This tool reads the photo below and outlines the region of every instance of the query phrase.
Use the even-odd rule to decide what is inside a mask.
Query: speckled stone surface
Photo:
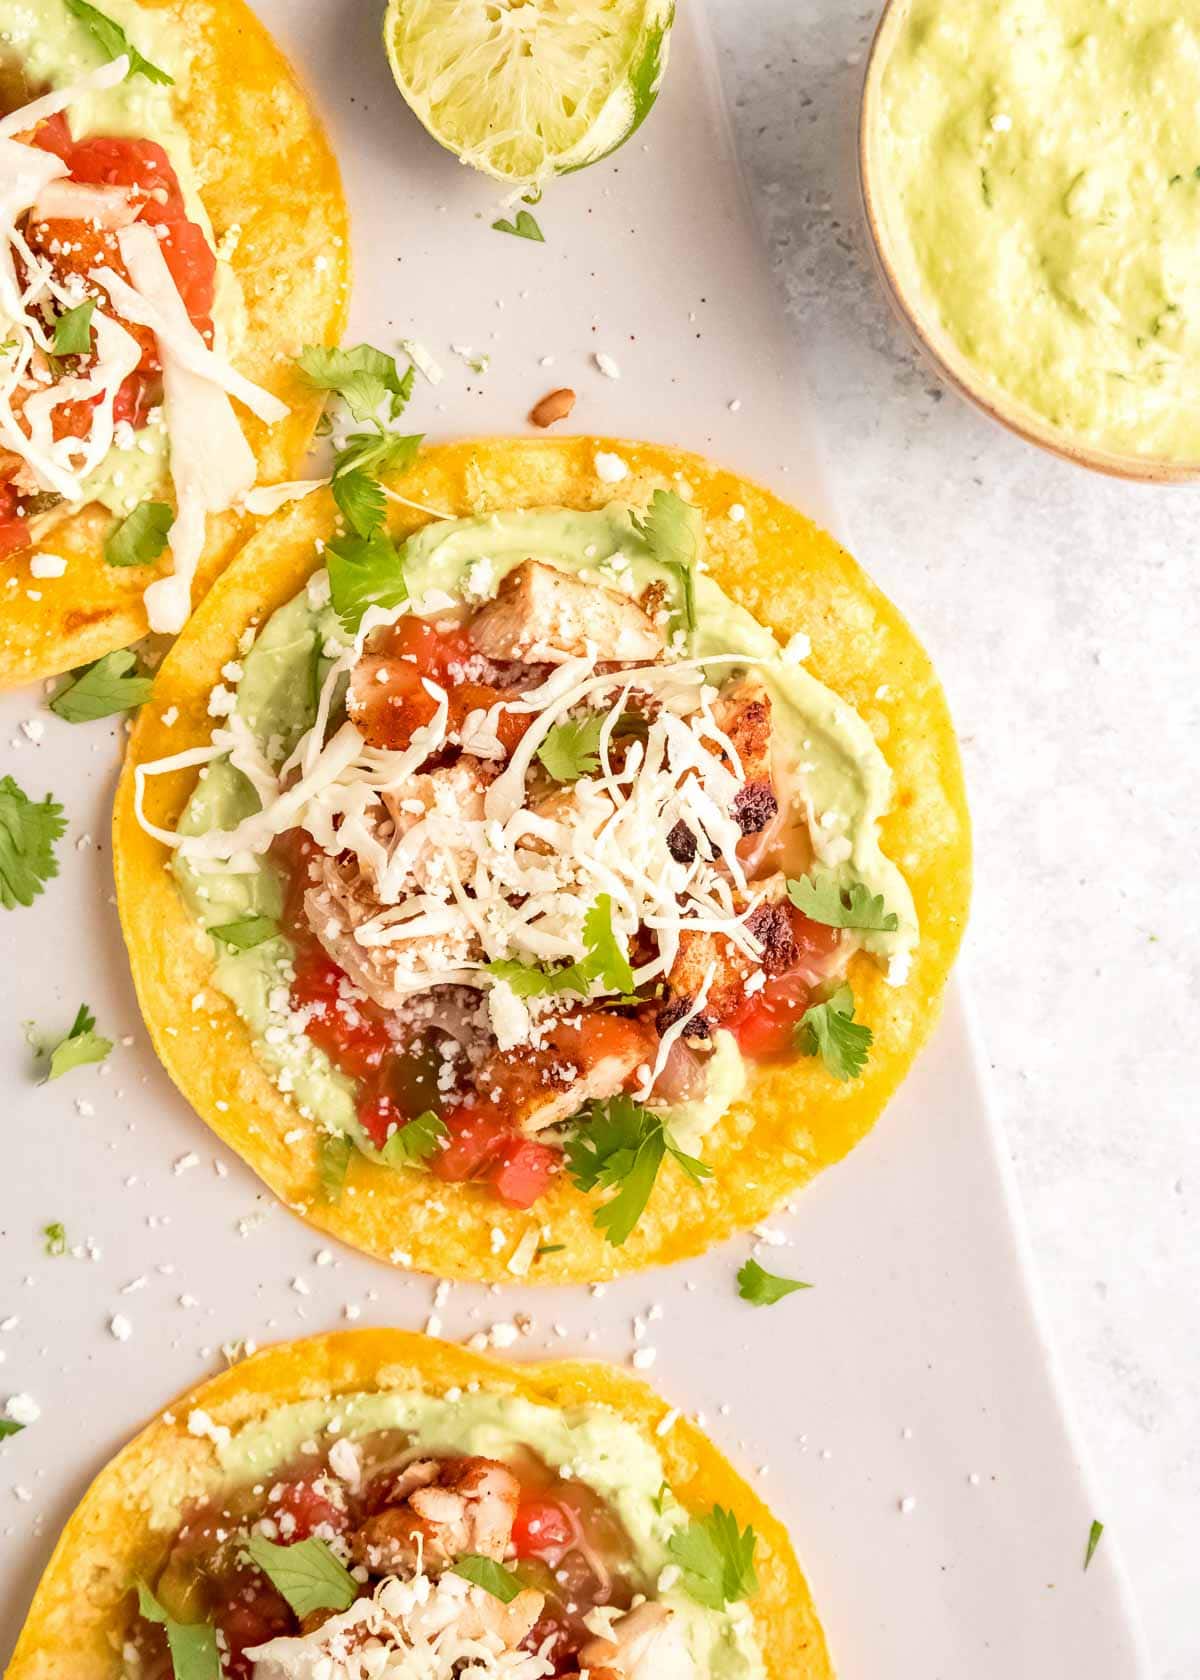
[[[978,891],[964,963],[1022,1193],[1036,1264],[1063,1371],[1102,1495],[1101,1519],[1121,1538],[1160,1680],[1195,1680],[1200,1673],[1200,1242],[1196,1224],[1200,1191],[1200,780],[1200,491],[1128,487],[1073,469],[1011,438],[941,387],[890,314],[868,258],[853,161],[857,96],[877,11],[836,0],[709,0],[739,144],[785,302],[803,342],[835,492],[856,552],[913,619],[935,655],[956,712],[973,793]]]

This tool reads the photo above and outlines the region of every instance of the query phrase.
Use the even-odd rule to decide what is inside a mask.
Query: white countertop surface
[[[870,267],[857,197],[853,149],[857,94],[877,8],[836,0],[709,0],[742,158],[817,398],[830,473],[859,557],[912,618],[935,656],[956,715],[972,789],[978,883],[965,961],[1064,1377],[1095,1468],[1104,1522],[1119,1535],[1161,1680],[1193,1680],[1200,1673],[1199,1558],[1200,1248],[1195,1222],[1200,1173],[1195,1024],[1200,978],[1200,880],[1197,876],[1200,604],[1194,492],[1123,486],[1059,463],[1004,433],[940,386],[892,318]]]

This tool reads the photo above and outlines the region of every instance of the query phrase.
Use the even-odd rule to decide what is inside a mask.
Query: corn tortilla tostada
[[[958,753],[942,690],[909,627],[838,544],[770,493],[695,456],[654,445],[582,438],[542,442],[472,441],[428,450],[392,492],[386,533],[346,537],[324,490],[272,520],[247,546],[176,644],[134,729],[115,811],[114,850],[119,906],[140,1002],[159,1055],[190,1103],[296,1213],[376,1257],[449,1276],[567,1282],[679,1259],[756,1222],[866,1134],[929,1032],[964,924],[969,890],[969,832]]]
[[[173,632],[252,527],[244,502],[252,486],[288,478],[310,439],[323,400],[290,360],[300,343],[335,343],[345,317],[348,267],[347,224],[338,168],[307,97],[268,33],[241,0],[115,0],[101,11],[84,0],[0,0],[0,173],[5,179],[0,274],[0,688],[56,674],[126,645],[152,628]]]
[[[526,1680],[587,1670],[599,1680],[832,1680],[824,1637],[787,1533],[706,1436],[624,1370],[586,1361],[511,1366],[423,1336],[367,1329],[282,1344],[255,1355],[175,1400],[100,1472],[67,1524],[40,1584],[8,1670],[9,1680],[168,1680],[186,1653],[186,1673],[282,1680],[289,1676],[454,1675],[469,1658],[470,1672]],[[393,1654],[395,1667],[355,1667],[351,1654],[368,1639]]]

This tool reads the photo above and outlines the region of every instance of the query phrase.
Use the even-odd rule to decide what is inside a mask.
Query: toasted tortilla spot
[[[229,1001],[213,991],[211,1008],[193,1013],[188,1001],[208,984],[214,959],[175,886],[164,849],[141,829],[133,810],[134,765],[209,742],[208,697],[244,630],[295,597],[319,562],[314,544],[334,529],[333,497],[323,491],[273,517],[202,603],[159,671],[153,697],[136,720],[114,812],[114,858],[119,908],[141,1008],[161,1060],[196,1112],[290,1207],[317,1228],[387,1262],[400,1250],[414,1268],[453,1278],[507,1281],[506,1259],[533,1222],[548,1228],[547,1244],[565,1246],[536,1260],[527,1282],[588,1282],[689,1257],[764,1218],[824,1168],[841,1159],[871,1128],[928,1035],[965,924],[970,884],[969,826],[959,754],[946,702],[927,656],[903,618],[834,540],[773,494],[692,454],[626,440],[582,438],[465,441],[427,451],[398,486],[407,501],[467,516],[516,507],[602,508],[613,494],[594,474],[595,450],[616,450],[630,465],[620,496],[637,506],[685,478],[706,521],[708,564],[717,582],[785,641],[801,627],[813,641],[809,669],[861,711],[872,707],[886,717],[895,798],[880,835],[885,851],[900,862],[914,896],[922,936],[906,983],[892,988],[874,960],[859,953],[849,966],[857,1013],[876,1037],[862,1077],[838,1083],[815,1057],[753,1067],[745,1095],[705,1139],[703,1155],[713,1175],[699,1184],[667,1165],[636,1228],[624,1246],[612,1247],[592,1221],[599,1199],[579,1192],[563,1173],[531,1214],[507,1207],[482,1186],[438,1184],[418,1170],[393,1171],[355,1154],[340,1203],[319,1199],[315,1127],[298,1144],[284,1141],[302,1122],[254,1056],[251,1034]],[[145,805],[150,821],[173,829],[195,785],[195,771],[150,778]],[[399,542],[427,521],[409,506],[389,503],[391,535]],[[736,527],[722,516],[733,501],[747,506],[748,521]]]
[[[237,370],[290,405],[291,414],[271,429],[234,405],[258,463],[260,482],[291,479],[310,441],[324,400],[299,374],[290,360],[301,343],[337,343],[344,325],[348,299],[348,225],[338,166],[308,98],[270,35],[241,0],[138,0],[145,9],[165,11],[191,72],[176,90],[176,106],[216,241],[238,229],[230,260],[243,292],[246,337],[236,353]],[[115,517],[97,503],[51,525],[42,543],[0,559],[0,689],[18,686],[85,664],[147,633],[142,597],[147,585],[170,569],[169,549],[154,567],[111,567],[104,560],[103,545]],[[208,520],[208,543],[192,593],[198,601],[256,525],[249,516],[232,512]],[[46,551],[65,558],[68,570],[60,579],[38,580],[28,570],[32,557]]]
[[[198,1407],[219,1427],[235,1429],[261,1421],[288,1403],[360,1392],[417,1391],[437,1395],[474,1386],[558,1409],[587,1405],[606,1406],[652,1439],[672,1491],[686,1509],[700,1516],[719,1503],[758,1536],[754,1560],[760,1588],[749,1602],[770,1680],[834,1680],[821,1625],[787,1531],[711,1442],[683,1415],[658,1432],[670,1409],[654,1391],[619,1367],[583,1361],[509,1365],[422,1335],[392,1330],[361,1330],[333,1334],[270,1347],[173,1400],[100,1472],[68,1521],[46,1568],[5,1676],[11,1680],[114,1680],[121,1673],[121,1638],[133,1609],[132,1582],[154,1578],[170,1546],[172,1531],[151,1526],[150,1513],[160,1506],[167,1486],[173,1507],[226,1486],[211,1439],[189,1434],[186,1421]]]

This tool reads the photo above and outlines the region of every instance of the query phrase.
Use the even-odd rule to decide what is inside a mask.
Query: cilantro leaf
[[[415,366],[411,361],[400,379],[397,388],[393,393],[390,405],[390,418],[395,419],[400,417],[407,405],[412,395],[415,377]]]
[[[1093,1520],[1090,1527],[1083,1569],[1087,1570],[1099,1545],[1104,1529],[1104,1524],[1097,1520]]]
[[[426,1111],[405,1123],[388,1137],[382,1149],[383,1158],[389,1166],[397,1167],[424,1161],[440,1148],[440,1140],[448,1136],[448,1129],[443,1121],[431,1111]]]
[[[111,62],[125,53],[129,56],[130,64],[126,80],[138,74],[149,81],[172,86],[174,78],[145,58],[129,40],[123,28],[105,14],[84,0],[65,0],[66,8],[86,26],[93,39]]]
[[[331,487],[336,504],[352,530],[361,538],[368,538],[383,526],[386,510],[385,496],[380,484],[361,467],[354,467],[333,478]]]
[[[64,1224],[56,1221],[48,1224],[43,1228],[43,1234],[45,1245],[45,1254],[49,1257],[59,1257],[65,1254],[67,1249],[67,1241]]]
[[[498,231],[535,242],[545,242],[543,233],[537,221],[528,210],[518,210],[515,221],[499,218],[491,224],[493,230]]]
[[[403,569],[403,550],[398,550],[384,529],[379,529],[366,536],[346,536],[326,545],[326,559],[330,580],[332,602],[348,634],[355,635],[366,611],[373,606],[389,609],[400,605],[409,595]]]
[[[721,1610],[728,1604],[746,1598],[757,1590],[758,1583],[753,1561],[757,1539],[751,1526],[740,1531],[736,1515],[717,1505],[706,1517],[693,1519],[686,1530],[671,1537],[667,1548],[683,1573],[683,1586],[697,1602],[710,1609]]]
[[[353,433],[347,436],[343,445],[334,455],[334,479],[357,469],[372,475],[403,473],[411,467],[424,440],[424,434],[395,434],[382,429],[376,431]],[[411,367],[406,377],[411,387]]]
[[[278,924],[271,918],[263,915],[252,915],[208,929],[212,937],[237,950],[252,949],[279,933]]]
[[[648,547],[653,558],[675,574],[680,590],[679,613],[687,632],[695,631],[696,620],[693,570],[700,556],[703,526],[700,512],[674,492],[655,489],[649,508],[644,515],[631,515],[635,530]]]
[[[738,1291],[740,1298],[756,1306],[773,1305],[793,1292],[810,1288],[810,1284],[769,1273],[751,1257],[742,1265],[737,1274]]]
[[[844,1081],[858,1077],[867,1061],[874,1034],[867,1025],[853,1021],[854,1001],[849,984],[843,984],[829,999],[808,1009],[795,1030],[794,1044],[801,1054],[821,1057],[827,1069],[835,1078]]]
[[[617,1195],[602,1205],[594,1214],[594,1223],[614,1246],[622,1246],[631,1234],[647,1204],[663,1159],[669,1154],[696,1182],[711,1175],[710,1167],[680,1150],[666,1131],[661,1118],[625,1095],[593,1105],[587,1124],[566,1146],[568,1169],[574,1183],[581,1191],[619,1186]]]
[[[7,1418],[0,1418],[0,1439],[4,1439],[23,1431],[26,1425]]]
[[[138,1581],[137,1588],[139,1611],[144,1618],[165,1628],[172,1665],[174,1680],[221,1680],[222,1669],[217,1649],[215,1628],[209,1623],[180,1623],[171,1618],[145,1583]]]
[[[473,1584],[480,1587],[505,1604],[511,1603],[522,1589],[522,1584],[513,1572],[488,1557],[475,1554],[466,1554],[453,1565],[452,1572]]]
[[[53,342],[53,353],[60,356],[88,354],[91,349],[91,318],[96,306],[96,300],[92,298],[63,312],[56,321]]]
[[[57,875],[59,866],[52,850],[67,828],[62,807],[49,794],[39,803],[30,800],[10,775],[0,778],[0,905],[9,910],[19,905],[28,907],[43,889],[45,882]]]
[[[248,1540],[246,1549],[254,1563],[286,1600],[295,1614],[302,1618],[317,1610],[346,1610],[358,1595],[358,1584],[322,1539],[314,1537],[289,1545],[276,1544],[259,1533]]]
[[[412,388],[412,380],[407,373],[402,380],[394,357],[367,344],[360,344],[350,349],[306,346],[295,360],[311,384],[320,389],[334,391],[340,396],[356,420],[370,420],[388,396],[393,399],[392,412],[397,414],[396,399],[403,406]]]
[[[108,653],[62,687],[49,702],[50,709],[63,720],[72,724],[96,720],[128,711],[143,704],[150,696],[154,681],[150,676],[137,673],[137,659],[132,650],[124,649]]]
[[[336,1204],[341,1198],[350,1161],[355,1148],[352,1139],[345,1133],[321,1134],[318,1141],[318,1174],[323,1199],[327,1202]]]
[[[599,714],[592,714],[582,719],[566,719],[552,726],[537,749],[536,756],[551,777],[557,782],[568,783],[595,772],[599,766],[598,747],[605,719]]]
[[[877,932],[894,932],[900,925],[895,912],[885,912],[882,895],[871,895],[863,882],[855,880],[843,887],[832,874],[786,881],[790,901],[811,920],[832,927]]]
[[[140,504],[110,531],[104,542],[104,557],[107,564],[115,566],[131,566],[151,563],[163,553],[176,513],[168,503],[147,501]]]
[[[633,993],[635,984],[634,975],[626,952],[619,943],[613,927],[611,897],[607,894],[600,894],[585,915],[583,925],[584,938],[590,953],[586,961],[593,978],[599,979],[606,989],[625,994]]]
[[[556,969],[549,969],[515,959],[493,959],[484,965],[484,971],[496,980],[506,983],[518,998],[553,995],[564,990],[576,990],[575,981],[580,965],[570,965]]]
[[[634,976],[626,954],[619,945],[612,924],[612,903],[610,895],[601,893],[585,915],[582,931],[589,953],[583,960],[553,968],[523,963],[512,959],[495,959],[484,965],[485,972],[507,983],[517,997],[548,996],[571,990],[586,998],[594,981],[599,980],[607,989],[624,994],[633,992]]]
[[[49,1067],[45,1082],[54,1080],[77,1067],[103,1061],[113,1049],[113,1042],[95,1033],[95,1019],[86,1004],[81,1004],[69,1033],[49,1050]]]

